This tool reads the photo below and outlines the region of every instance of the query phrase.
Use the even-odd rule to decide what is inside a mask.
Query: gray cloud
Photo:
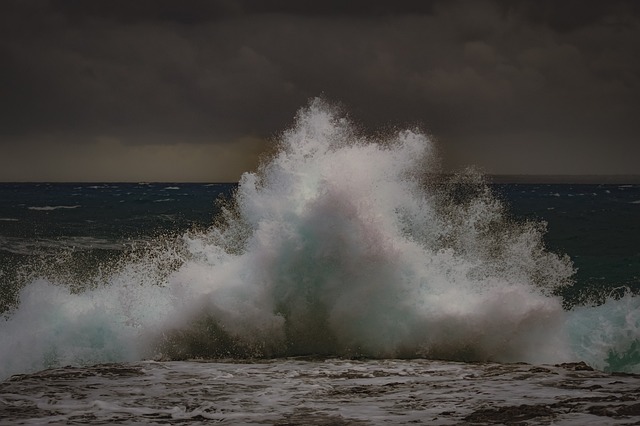
[[[113,152],[123,156],[149,148],[169,152],[164,146],[182,146],[187,159],[203,144],[214,157],[217,147],[234,150],[235,170],[224,164],[224,173],[216,174],[216,157],[211,160],[210,180],[227,180],[238,175],[241,168],[254,163],[257,148],[239,141],[266,139],[288,126],[297,109],[319,93],[344,104],[353,117],[367,128],[421,125],[437,137],[446,164],[453,167],[474,163],[492,173],[637,173],[638,143],[640,99],[640,9],[634,1],[592,2],[514,1],[316,2],[280,1],[109,1],[3,1],[0,16],[0,143],[7,159],[26,161],[14,147],[23,144],[52,158],[80,146],[88,159],[103,152],[105,139],[119,141]],[[193,175],[176,168],[175,179],[195,179]],[[88,173],[78,168],[76,181]],[[159,174],[150,168],[148,181]],[[54,169],[46,179],[56,179]],[[251,160],[239,161],[244,153]]]

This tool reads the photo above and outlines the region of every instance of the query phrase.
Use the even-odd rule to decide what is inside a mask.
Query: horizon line
[[[640,183],[640,174],[521,174],[499,173],[487,173],[483,174],[489,183],[544,183],[591,184],[625,184]],[[139,180],[134,181],[104,180],[89,180],[85,181],[81,180],[53,180],[49,181],[39,180],[18,180],[14,181],[0,181],[0,184],[238,184],[240,181],[187,181],[177,180],[173,181],[165,180]],[[457,174],[452,172],[440,173],[440,175],[444,176]]]

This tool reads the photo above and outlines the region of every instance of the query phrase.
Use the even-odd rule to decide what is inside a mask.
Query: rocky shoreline
[[[31,374],[14,376],[0,384],[0,424],[212,424],[340,425],[389,424],[470,425],[499,424],[518,425],[573,424],[577,425],[640,424],[640,375],[596,372],[584,363],[536,366],[525,364],[461,363],[424,360],[325,360],[280,359],[254,362],[213,362],[194,361],[111,364],[53,369]]]

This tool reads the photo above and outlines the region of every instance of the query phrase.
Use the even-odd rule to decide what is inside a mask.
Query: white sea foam
[[[534,366],[521,364],[461,363],[432,360],[395,360],[279,359],[253,362],[148,362],[100,365],[76,368],[69,367],[20,376],[0,384],[4,424],[182,424],[201,425],[215,423],[223,424],[386,425],[428,424],[433,425],[488,424],[553,424],[587,426],[628,425],[637,413],[637,377],[621,375],[615,377],[588,369],[584,364]]]
[[[28,208],[29,210],[40,211],[51,211],[61,209],[75,209],[81,207],[81,205],[60,205],[56,206],[29,206]]]
[[[337,356],[395,357],[425,357],[469,361],[494,361],[559,362],[576,359],[585,352],[579,326],[595,320],[580,310],[568,316],[554,290],[570,284],[573,271],[569,258],[546,251],[543,242],[544,224],[508,220],[503,206],[474,172],[445,179],[437,177],[434,147],[426,135],[410,129],[376,139],[359,135],[350,123],[322,100],[316,100],[299,112],[295,125],[281,136],[277,152],[254,173],[244,173],[231,204],[225,206],[216,226],[203,233],[193,232],[146,253],[132,253],[133,258],[105,272],[82,293],[69,292],[62,281],[38,279],[23,289],[17,309],[0,326],[0,376],[54,365],[161,357],[165,358],[287,356],[313,353]],[[601,349],[591,360],[595,365],[605,365]],[[638,331],[629,327],[632,342]]]

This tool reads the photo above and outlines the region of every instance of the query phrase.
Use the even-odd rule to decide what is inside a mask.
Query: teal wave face
[[[596,368],[607,371],[629,372],[640,373],[640,298],[627,293],[621,298],[608,298],[605,303],[597,306],[586,306],[576,307],[568,313],[567,325],[575,355]]]

